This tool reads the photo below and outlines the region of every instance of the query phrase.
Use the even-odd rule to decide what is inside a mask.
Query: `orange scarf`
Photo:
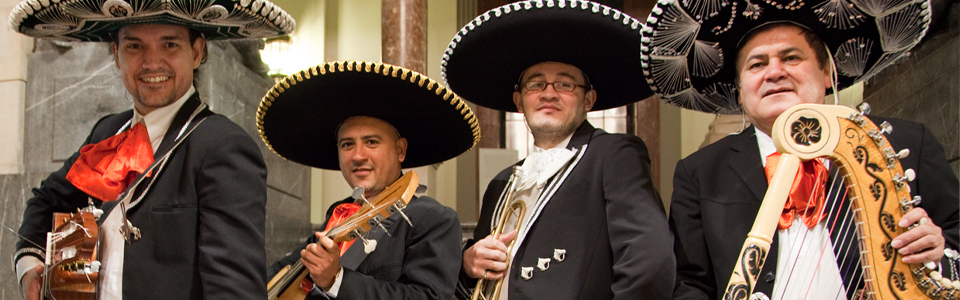
[[[792,185],[789,196],[784,206],[778,225],[778,229],[782,230],[791,227],[797,214],[800,216],[807,227],[812,229],[819,221],[822,215],[821,211],[825,196],[825,190],[828,173],[822,162],[818,159],[812,159],[808,161],[802,162]],[[765,171],[768,183],[776,172],[776,168],[780,158],[780,153],[773,153],[767,157]]]
[[[79,189],[92,197],[105,201],[115,201],[122,192],[141,174],[153,163],[153,151],[145,125],[137,123],[130,129],[108,138],[98,143],[83,146],[80,150],[80,155],[67,174],[66,179]]]

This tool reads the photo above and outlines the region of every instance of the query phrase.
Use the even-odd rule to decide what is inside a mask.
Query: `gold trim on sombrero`
[[[110,32],[125,25],[142,24],[174,24],[186,26],[204,33],[207,39],[248,38],[262,38],[290,34],[296,26],[295,20],[280,7],[266,0],[70,0],[24,0],[14,7],[9,16],[9,25],[16,31],[34,37],[52,37],[88,41],[106,41]]]
[[[372,62],[347,60],[327,62],[295,73],[287,76],[268,90],[258,106],[256,122],[259,135],[267,147],[274,153],[286,160],[287,158],[276,151],[264,131],[263,118],[276,99],[287,89],[311,78],[311,74],[316,77],[334,73],[359,72],[381,75],[400,79],[406,81],[409,74],[409,82],[417,85],[435,93],[439,96],[443,95],[441,99],[447,102],[463,115],[463,119],[469,124],[473,135],[473,142],[470,149],[476,146],[480,139],[480,128],[478,119],[463,99],[447,88],[434,80],[418,72],[397,66],[378,62]]]

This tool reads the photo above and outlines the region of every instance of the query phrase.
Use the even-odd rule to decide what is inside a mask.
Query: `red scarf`
[[[326,225],[325,231],[329,231],[354,214],[360,209],[362,205],[357,203],[351,203],[342,203],[334,208],[334,210]],[[300,287],[305,293],[309,293],[312,289],[314,285],[311,277],[307,276],[302,280],[301,279]],[[345,252],[356,240],[356,239],[338,243],[340,250],[341,257]]]
[[[335,207],[333,212],[330,218],[327,223],[325,230],[328,231],[335,227],[348,218],[354,214],[361,208],[361,204],[349,202],[347,203],[343,203]],[[340,247],[340,255],[342,256],[345,252],[355,241],[355,238],[354,240],[343,242],[338,243]]]
[[[141,174],[153,163],[153,151],[146,128],[142,123],[137,123],[130,129],[108,138],[98,143],[83,146],[80,150],[80,155],[67,174],[66,179],[79,189],[92,197],[105,201],[115,201],[120,194]]]
[[[791,227],[796,216],[800,215],[804,223],[807,227],[812,229],[819,221],[822,215],[822,206],[825,195],[825,190],[828,173],[822,162],[818,159],[812,159],[808,161],[802,162],[792,185],[789,196],[784,206],[778,225],[778,229],[782,230]],[[768,183],[776,172],[776,168],[780,158],[780,153],[773,153],[767,157],[765,171]]]

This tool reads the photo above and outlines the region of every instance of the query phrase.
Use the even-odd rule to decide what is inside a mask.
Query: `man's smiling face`
[[[121,73],[125,87],[134,98],[134,107],[144,116],[153,110],[173,103],[185,94],[193,83],[193,71],[201,64],[205,40],[200,37],[191,42],[189,29],[183,26],[162,24],[148,24],[126,26],[117,31],[117,43],[112,44],[112,49],[115,56],[116,64]]]

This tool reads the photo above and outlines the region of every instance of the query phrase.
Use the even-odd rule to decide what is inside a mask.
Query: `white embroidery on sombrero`
[[[844,76],[852,77],[861,76],[865,71],[867,59],[870,57],[870,49],[872,49],[873,40],[861,37],[856,37],[849,40],[840,45],[834,55],[837,71]]]
[[[179,24],[183,23],[189,27],[191,23],[202,28],[208,39],[226,38],[275,36],[292,32],[297,24],[284,10],[268,1],[260,0],[246,0],[235,3],[229,9],[212,1],[180,0],[90,0],[48,1],[26,0],[17,5],[11,12],[9,21],[12,28],[25,34],[37,37],[56,37],[68,39],[98,41],[107,40],[106,33],[110,27],[128,20],[132,23],[142,22],[153,23],[159,21]],[[23,22],[32,18],[32,27],[21,27]]]
[[[203,9],[196,17],[196,19],[206,22],[216,23],[228,17],[229,13],[226,8],[220,5],[216,5]],[[272,14],[276,17],[276,10]]]
[[[727,0],[682,0],[682,5],[689,11],[693,18],[699,21],[703,21],[719,14],[720,10],[731,3]]]
[[[689,88],[674,94],[662,94],[662,99],[667,102],[677,106],[691,109],[706,112],[718,112],[726,111],[725,108],[715,104],[713,100],[691,87]],[[725,92],[715,94],[727,94]]]
[[[736,15],[738,2],[733,2],[731,6],[730,13],[730,17],[729,17],[725,27],[716,26],[710,30],[715,35],[719,35],[729,30],[732,26]]]
[[[670,1],[670,4],[663,8],[657,16],[651,15],[649,18],[658,32],[650,37],[650,45],[657,45],[652,49],[651,58],[658,56],[686,56],[695,42],[696,33],[700,30],[700,24],[683,10],[676,1]],[[659,18],[660,22],[655,22]]]
[[[723,55],[722,51],[718,46],[719,43],[712,43],[696,40],[694,44],[694,56],[692,75],[705,78],[715,75],[723,66]]]
[[[737,95],[736,84],[725,82],[716,82],[706,87],[702,93],[703,96],[709,99],[711,103],[715,104],[715,106],[705,106],[717,110],[722,113],[739,114],[740,110],[729,110],[724,103],[732,99],[736,99]]]
[[[851,0],[855,5],[866,13],[874,17],[877,17],[898,9],[902,6],[915,2],[914,0]]]
[[[109,18],[117,18],[128,17],[132,15],[133,9],[130,4],[124,1],[118,0],[106,0],[101,7],[101,13],[105,16]]]
[[[757,4],[754,4],[747,0],[745,9],[743,13],[744,16],[751,19],[755,20],[759,18],[762,13],[763,9]]]
[[[929,8],[921,9],[908,9],[907,6],[916,5],[912,3],[911,4],[899,7],[896,11],[877,18],[877,24],[880,31],[882,49],[886,52],[897,52],[906,49],[911,48],[918,43],[925,34],[929,20]],[[926,2],[924,2],[921,6],[926,6]],[[921,19],[925,22],[916,22]]]
[[[884,53],[870,69],[869,71],[862,76],[859,77],[855,80],[860,81],[865,80],[871,78],[885,68],[897,61],[904,54],[908,52],[909,48],[898,52],[890,52]]]
[[[685,55],[673,55],[665,56],[651,55],[650,67],[652,72],[652,77],[657,84],[659,92],[668,95],[678,93],[691,87],[689,72],[687,66],[687,59]]]
[[[848,0],[827,0],[814,6],[814,13],[818,14],[818,19],[830,28],[847,29],[858,26],[863,20],[863,16]]]

